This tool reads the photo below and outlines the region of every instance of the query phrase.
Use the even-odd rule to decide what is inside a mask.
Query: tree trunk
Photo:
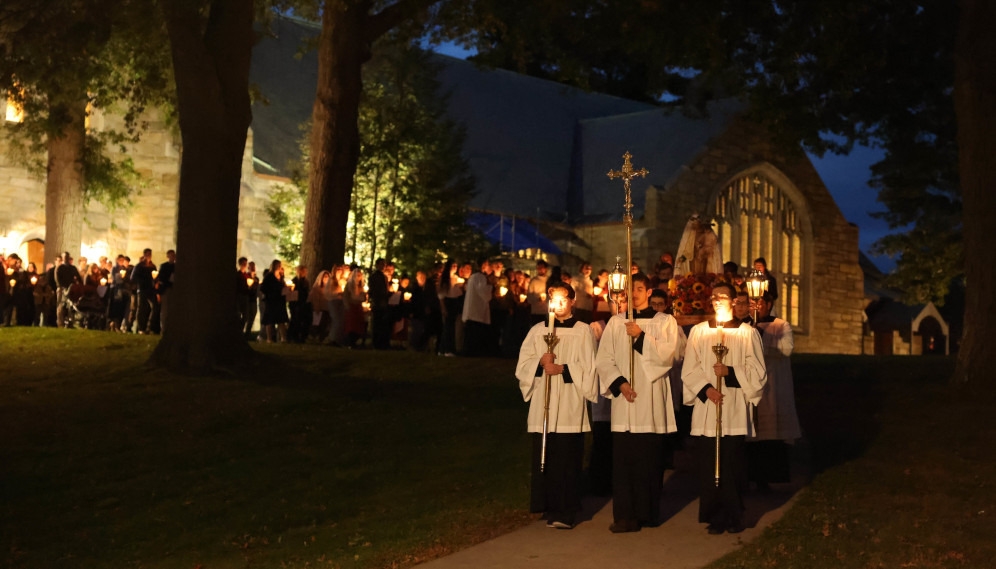
[[[358,111],[362,89],[361,67],[371,57],[365,31],[370,3],[366,1],[326,0],[324,4],[322,24],[318,50],[318,83],[312,118],[309,189],[306,205],[300,260],[312,274],[342,262],[345,251],[346,231],[354,177],[359,155]]]
[[[963,204],[963,234],[965,254],[966,300],[963,337],[960,348],[954,381],[978,390],[985,389],[989,382],[987,341],[996,337],[996,273],[994,264],[987,251],[991,243],[991,223],[996,217],[996,195],[989,186],[996,177],[996,116],[996,70],[996,36],[991,32],[996,26],[996,4],[987,0],[962,0],[958,37],[955,55],[956,71],[954,97],[958,129],[959,165]]]
[[[83,159],[85,136],[86,98],[82,97],[78,100],[52,104],[51,114],[66,117],[66,122],[58,136],[50,136],[47,141],[48,164],[46,182],[46,201],[45,205],[46,227],[44,258],[46,262],[67,251],[76,259],[80,254],[84,211],[83,180]]]
[[[251,116],[248,86],[252,42],[253,0],[212,0],[206,26],[191,5],[181,0],[169,0],[163,5],[170,39],[177,90],[182,149],[178,209],[177,244],[178,258],[174,286],[166,298],[168,316],[163,336],[152,356],[152,363],[185,373],[206,373],[217,368],[245,362],[253,353],[240,330],[232,279],[236,248],[242,160]]]

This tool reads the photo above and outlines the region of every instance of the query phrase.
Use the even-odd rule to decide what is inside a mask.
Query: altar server
[[[732,316],[732,303],[737,294],[731,285],[719,282],[712,289],[712,301],[716,317],[696,325],[689,332],[683,368],[684,400],[686,405],[693,405],[691,433],[697,458],[700,495],[699,521],[708,525],[709,534],[738,533],[744,530],[742,494],[746,484],[745,440],[755,435],[753,423],[754,407],[760,402],[766,379],[762,342],[756,330]],[[716,411],[720,401],[722,412],[719,458],[715,442],[717,434]],[[727,350],[719,364],[713,346],[724,345]],[[715,477],[717,457],[720,464],[718,485]]]
[[[683,347],[677,323],[670,315],[658,313],[649,307],[650,287],[649,277],[642,273],[632,275],[633,322],[628,321],[625,315],[616,315],[609,319],[600,342],[596,363],[602,396],[612,399],[611,420],[613,456],[613,522],[609,529],[615,533],[638,531],[643,526],[654,526],[660,524],[660,502],[664,469],[663,454],[666,434],[677,430],[671,389],[667,374]]]
[[[578,321],[572,314],[576,292],[564,282],[553,282],[546,291],[550,309],[547,321],[535,324],[529,331],[520,349],[516,374],[523,397],[529,404],[527,431],[532,434],[532,477],[530,512],[545,512],[548,526],[560,529],[573,529],[581,506],[579,484],[583,464],[584,432],[591,431],[586,401],[595,401],[598,393],[595,372],[595,337],[588,324]],[[556,342],[550,352],[545,336],[555,333]],[[544,436],[544,421],[547,428]]]

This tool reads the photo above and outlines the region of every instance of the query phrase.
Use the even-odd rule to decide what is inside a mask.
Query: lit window
[[[8,122],[21,123],[24,118],[23,107],[14,100],[8,95],[7,97],[5,109],[5,120]]]
[[[757,175],[743,175],[732,182],[717,198],[711,209],[724,255],[746,269],[751,269],[754,258],[765,257],[769,271],[776,275],[779,297],[775,304],[778,316],[787,320],[795,327],[804,327],[801,317],[805,312],[802,308],[802,261],[805,257],[802,250],[802,229],[795,205],[782,190],[769,180]]]

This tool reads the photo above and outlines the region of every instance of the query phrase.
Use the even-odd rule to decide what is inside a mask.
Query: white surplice
[[[753,409],[761,399],[766,379],[766,372],[761,338],[755,329],[745,323],[736,328],[726,328],[722,329],[710,327],[710,322],[702,322],[691,329],[687,342],[682,374],[682,381],[684,385],[684,404],[693,406],[691,436],[716,437],[716,405],[707,399],[704,403],[697,395],[708,385],[717,386],[717,380],[713,367],[717,360],[712,347],[720,342],[720,333],[723,343],[729,350],[722,363],[733,369],[740,388],[723,385],[722,426],[724,436],[741,435],[754,437]]]
[[[602,335],[596,360],[601,394],[612,400],[611,427],[612,432],[650,433],[663,434],[677,431],[671,386],[666,375],[683,349],[680,330],[674,318],[665,314],[656,314],[651,318],[636,317],[635,321],[645,333],[642,350],[633,354],[633,377],[630,377],[631,338],[626,332],[626,319],[624,315],[617,315],[610,318]],[[636,399],[631,403],[621,396],[615,398],[609,388],[619,377],[623,377],[637,393]]]
[[[560,374],[550,376],[550,401],[548,421],[548,432],[565,433],[590,432],[586,400],[596,402],[598,389],[595,373],[595,360],[596,344],[594,335],[588,324],[578,321],[571,327],[555,327],[559,340],[554,349],[555,358],[554,363],[567,366],[572,383],[564,383],[564,376]],[[531,327],[520,349],[516,373],[524,400],[530,403],[527,421],[527,432],[542,433],[545,399],[545,375],[541,370],[537,376],[540,359],[548,350],[544,336],[550,331],[545,321]]]

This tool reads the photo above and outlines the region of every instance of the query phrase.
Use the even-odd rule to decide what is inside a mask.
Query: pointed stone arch
[[[775,305],[778,315],[790,322],[799,333],[805,333],[811,323],[813,234],[812,222],[807,201],[795,184],[780,170],[768,162],[759,162],[730,176],[711,191],[707,213],[715,224],[725,261],[732,260],[742,267],[749,270],[755,258],[765,257],[770,272],[777,278],[779,295]]]

